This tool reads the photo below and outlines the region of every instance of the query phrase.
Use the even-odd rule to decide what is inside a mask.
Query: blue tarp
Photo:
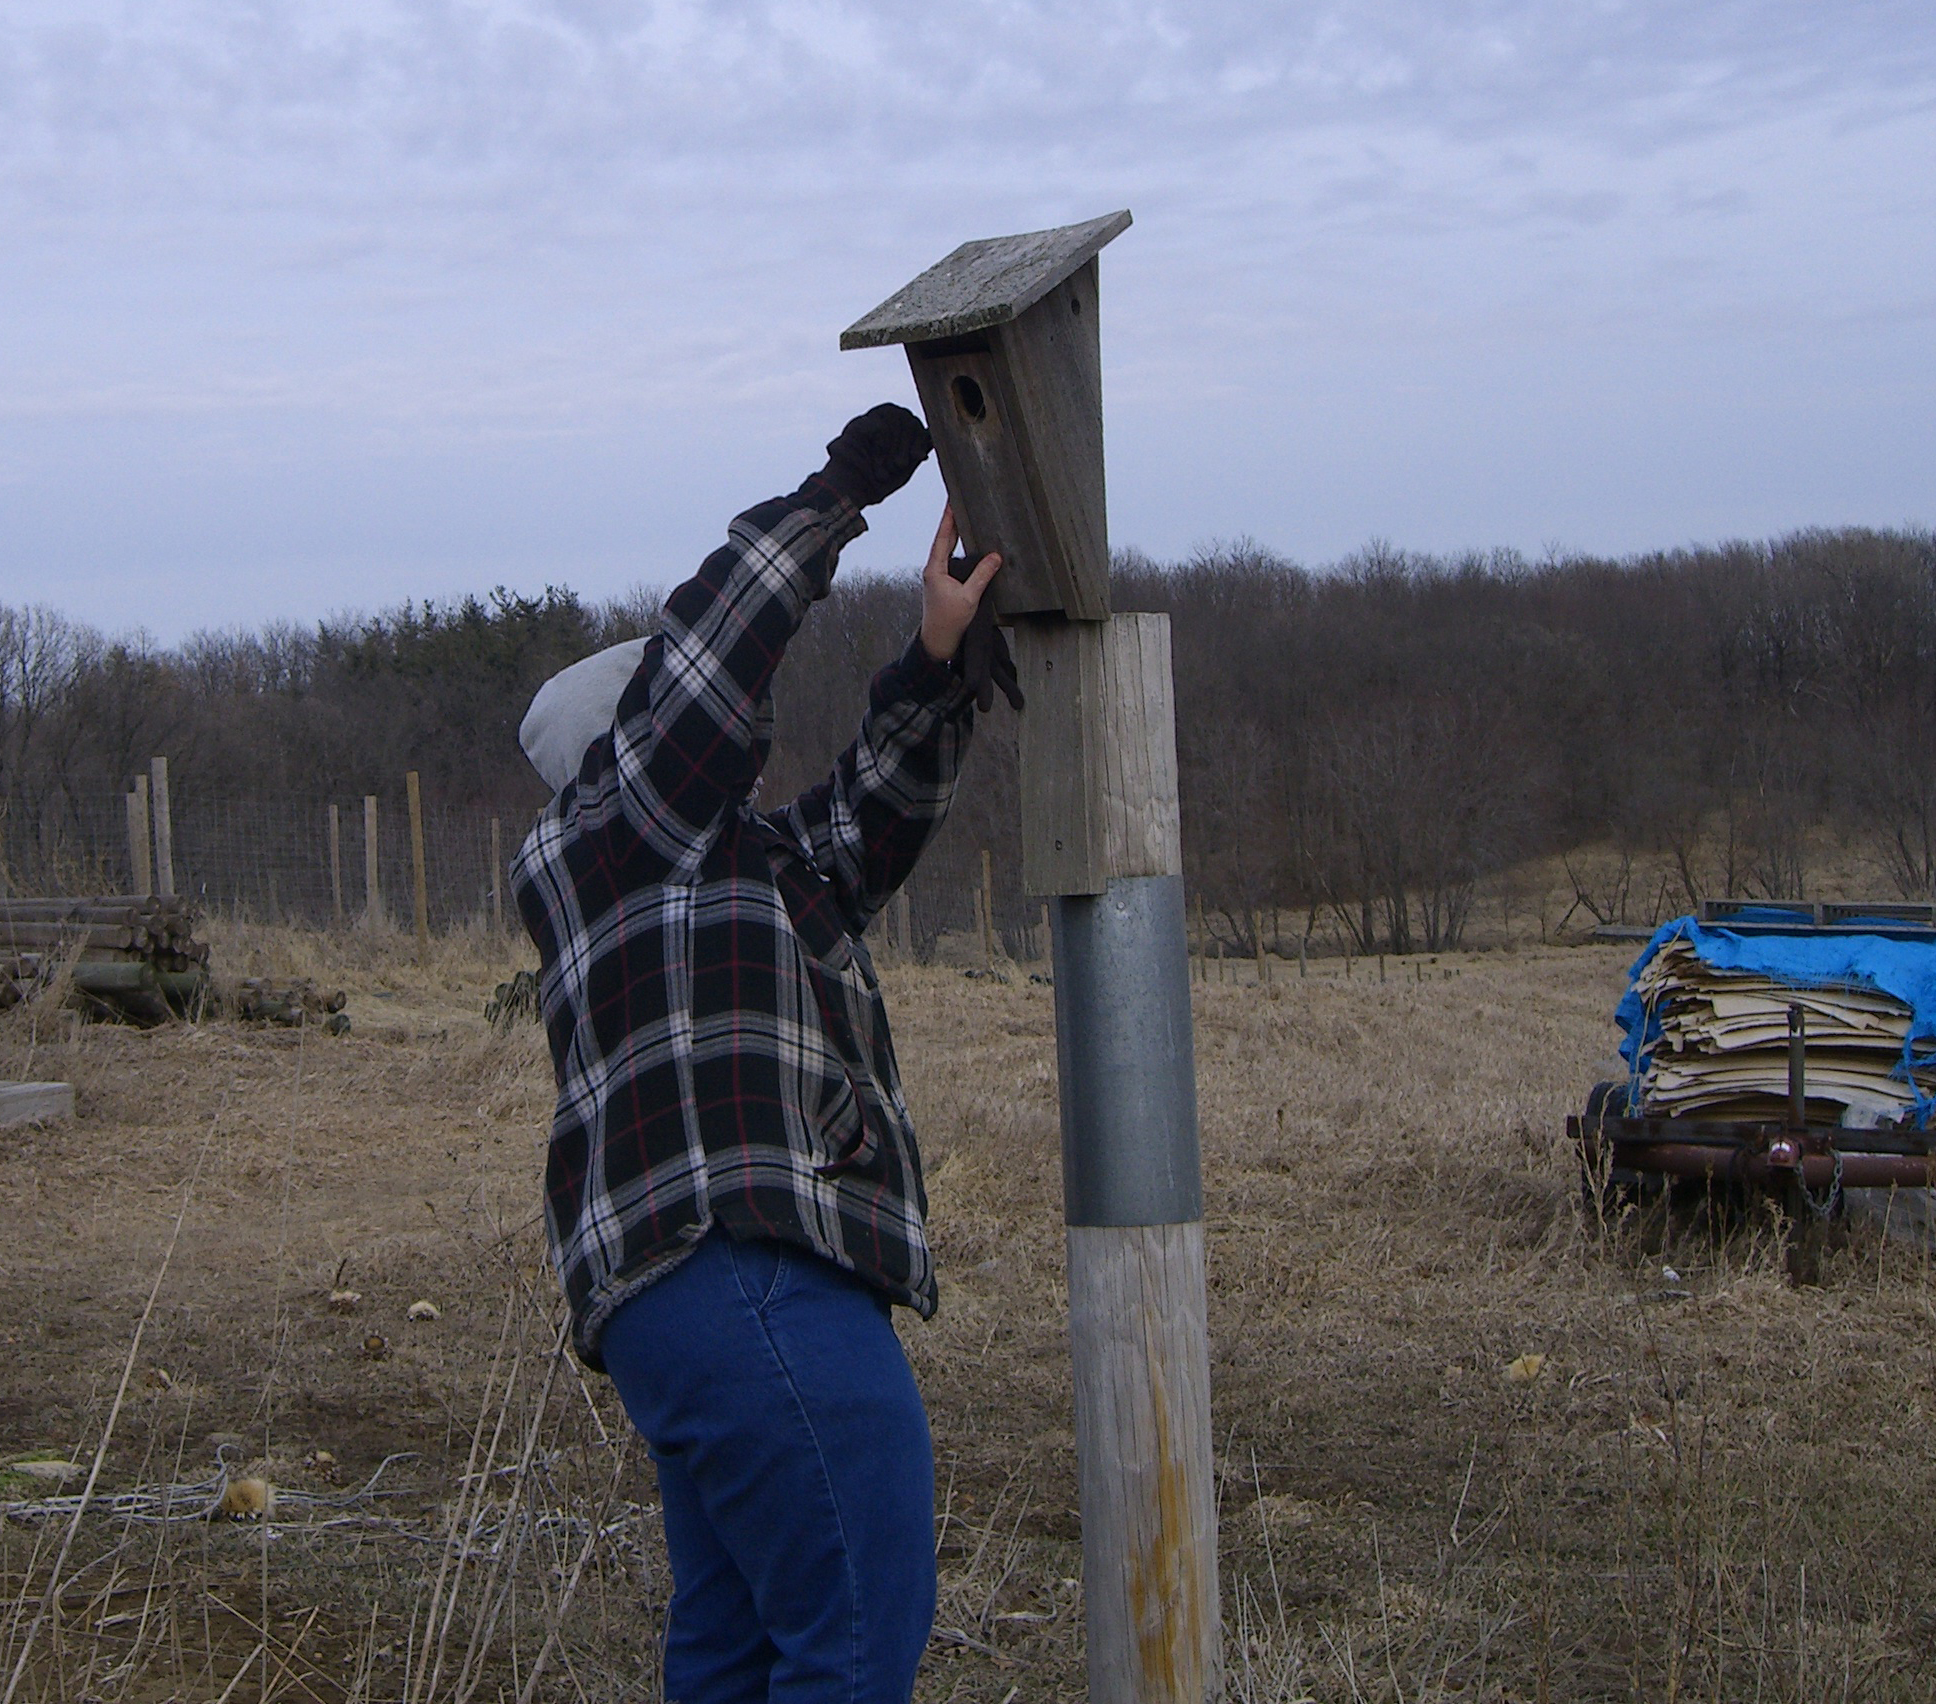
[[[1901,1001],[1912,1015],[1903,1054],[1891,1074],[1907,1082],[1912,1066],[1936,1065],[1936,939],[1926,942],[1859,934],[1818,935],[1745,933],[1683,917],[1663,924],[1630,968],[1628,989],[1616,1010],[1616,1023],[1625,1033],[1620,1050],[1637,1084],[1662,1030],[1634,987],[1644,967],[1667,943],[1685,939],[1705,965],[1719,972],[1751,973],[1796,988],[1852,987],[1879,991]],[[1765,913],[1743,912],[1742,922],[1780,923],[1792,915],[1770,906]],[[1921,1125],[1936,1101],[1917,1092],[1917,1122]]]

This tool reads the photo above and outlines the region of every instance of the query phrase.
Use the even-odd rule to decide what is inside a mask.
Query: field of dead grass
[[[1276,987],[1196,987],[1229,1695],[1240,1700],[1926,1699],[1936,1691],[1936,1612],[1924,1510],[1931,1505],[1932,1275],[1925,1255],[1857,1235],[1828,1250],[1816,1288],[1786,1281],[1778,1225],[1606,1227],[1584,1216],[1563,1126],[1610,1048],[1623,949],[1549,949],[1366,964],[1279,965]],[[667,1588],[650,1475],[606,1386],[554,1354],[558,1313],[534,1214],[550,1079],[536,1028],[494,1035],[480,1008],[519,954],[484,935],[436,943],[428,968],[398,939],[228,929],[215,939],[225,973],[305,974],[348,989],[353,1032],[341,1039],[213,1022],[143,1032],[77,1023],[44,1003],[0,1015],[0,1076],[71,1078],[80,1108],[72,1126],[0,1135],[0,1464],[58,1454],[80,1469],[65,1485],[13,1471],[0,1480],[0,1685],[22,1699],[656,1697],[654,1631]],[[1063,1291],[1050,987],[909,967],[884,973],[928,1168],[944,1295],[939,1319],[903,1330],[935,1424],[944,1598],[919,1698],[997,1703],[1081,1698],[1078,1540]],[[278,1488],[267,1522],[197,1519],[228,1477],[251,1473]],[[73,1512],[105,1433],[93,1499]]]

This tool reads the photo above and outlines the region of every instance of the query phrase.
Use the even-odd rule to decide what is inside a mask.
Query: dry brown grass
[[[1235,1699],[1927,1699],[1936,1667],[1928,1546],[1932,1277],[1925,1257],[1857,1238],[1827,1252],[1819,1288],[1786,1283],[1776,1226],[1608,1228],[1583,1218],[1563,1125],[1606,1051],[1625,953],[1587,947],[1357,966],[1197,990],[1229,1675]],[[342,1040],[214,1023],[141,1032],[75,1024],[43,1004],[0,1015],[0,1073],[71,1076],[82,1114],[72,1128],[0,1138],[9,1232],[0,1261],[0,1461],[45,1448],[90,1460],[191,1174],[202,1165],[104,1463],[101,1507],[83,1519],[58,1602],[23,1670],[21,1698],[416,1697],[517,1696],[551,1634],[537,1696],[652,1697],[656,1614],[666,1589],[649,1481],[606,1388],[553,1356],[557,1312],[533,1217],[550,1082],[536,1029],[493,1036],[480,1006],[520,953],[484,936],[438,943],[422,968],[408,939],[231,931],[216,946],[228,974],[303,974],[350,989],[354,1031]],[[944,1311],[904,1334],[932,1411],[941,1484],[943,1599],[923,1701],[1080,1698],[1079,1570],[1059,1219],[1051,989],[906,968],[887,973],[905,1070],[929,1162]],[[17,1664],[64,1523],[0,1522],[0,1688]],[[263,1466],[282,1494],[270,1523],[155,1522],[132,1488],[219,1484],[218,1455],[237,1472]],[[1525,1352],[1547,1357],[1530,1385],[1504,1371]],[[333,1286],[362,1293],[355,1314],[329,1310]],[[400,1450],[372,1493],[339,1504]],[[404,1319],[426,1297],[441,1319]]]

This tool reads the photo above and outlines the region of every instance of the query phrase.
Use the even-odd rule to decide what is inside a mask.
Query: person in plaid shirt
[[[924,573],[920,633],[873,679],[859,732],[826,779],[771,813],[753,807],[772,728],[771,681],[789,639],[830,584],[841,547],[865,529],[860,511],[902,487],[932,448],[918,417],[885,404],[848,423],[820,474],[735,518],[725,544],[667,599],[660,633],[567,670],[538,694],[520,737],[557,792],[513,861],[514,893],[541,956],[542,1007],[559,1088],[545,1181],[547,1227],[581,1359],[612,1377],[656,1464],[674,1584],[664,1643],[665,1697],[685,1704],[775,1699],[906,1704],[934,1614],[933,1461],[926,1416],[888,1313],[897,1302],[928,1318],[937,1304],[918,1151],[863,930],[911,871],[945,817],[972,728],[977,698],[955,662],[1000,558],[949,573],[956,531],[946,510]]]

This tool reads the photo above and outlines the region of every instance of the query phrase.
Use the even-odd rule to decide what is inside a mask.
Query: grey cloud
[[[1769,366],[1741,337],[1891,337],[1919,324],[1935,229],[1936,25],[1926,2],[1826,5],[1816,0],[1397,0],[1389,6],[845,0],[15,0],[0,37],[0,503],[14,519],[0,573],[57,558],[139,560],[145,495],[116,535],[73,493],[108,480],[150,493],[158,465],[216,504],[261,478],[245,538],[205,522],[212,557],[252,561],[280,514],[300,515],[306,558],[380,561],[389,536],[419,572],[447,572],[411,493],[433,513],[464,456],[490,457],[499,487],[551,518],[562,557],[610,564],[632,497],[573,476],[574,504],[552,506],[570,457],[602,469],[824,437],[825,416],[904,378],[892,359],[836,358],[833,333],[959,239],[1133,206],[1138,226],[1106,260],[1110,399],[1124,523],[1155,548],[1218,530],[1351,539],[1397,462],[1458,438],[1461,384],[1519,387],[1521,481],[1473,481],[1545,515],[1533,470],[1570,429],[1585,443],[1643,371],[1666,412],[1692,368],[1673,348],[1711,337],[1737,391]],[[307,461],[381,514],[352,532],[289,484]],[[1267,446],[1289,464],[1358,446],[1312,489],[1267,470]],[[152,523],[192,553],[197,514],[184,496]],[[1188,420],[1190,477],[1164,476],[1164,430]],[[1477,501],[1463,522],[1511,543],[1515,511]],[[1880,342],[1811,358],[1891,368]],[[676,489],[654,511],[700,536]],[[1387,428],[1379,398],[1418,424]],[[902,549],[886,525],[866,550]]]
[[[1744,121],[1791,102],[1927,90],[1933,60],[1925,10],[1918,5],[1403,5],[1357,8],[825,4],[395,4],[318,10],[281,5],[104,7],[15,7],[8,51],[9,153],[51,156],[121,150],[156,165],[206,151],[229,156],[239,176],[378,157],[403,176],[458,181],[497,169],[521,177],[551,160],[571,161],[599,184],[725,148],[744,161],[854,144],[923,157],[968,146],[988,155],[1012,152],[1015,121],[1075,125],[1118,118],[1126,104],[1187,136],[1350,122],[1408,123],[1471,139],[1539,123],[1634,142]]]

